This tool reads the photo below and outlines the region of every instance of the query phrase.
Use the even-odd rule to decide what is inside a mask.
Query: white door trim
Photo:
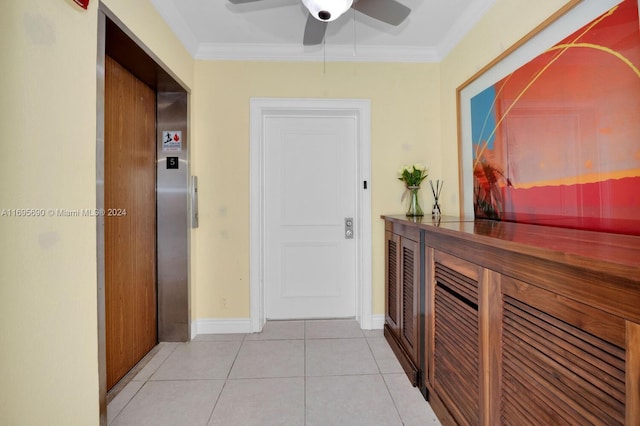
[[[371,162],[370,101],[361,99],[303,99],[271,98],[252,98],[250,104],[250,298],[251,332],[260,332],[266,320],[265,306],[264,271],[265,219],[264,194],[265,151],[263,147],[264,141],[264,118],[268,116],[290,115],[323,116],[334,114],[354,117],[357,122],[357,183],[360,189],[356,201],[356,318],[362,329],[371,329],[373,325],[372,307],[371,250]],[[368,189],[362,188],[366,180]]]

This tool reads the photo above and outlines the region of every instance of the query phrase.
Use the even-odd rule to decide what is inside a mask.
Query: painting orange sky
[[[583,27],[471,99],[476,215],[510,220],[546,223],[573,226],[620,232],[640,234],[640,30],[637,0],[625,0],[608,12]]]

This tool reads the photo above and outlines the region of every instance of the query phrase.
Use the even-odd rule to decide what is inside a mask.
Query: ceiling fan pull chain
[[[326,35],[323,39],[323,74],[326,74]]]
[[[357,56],[356,41],[357,40],[356,35],[356,19],[355,10],[356,9],[352,8],[353,24],[353,55],[354,57]]]

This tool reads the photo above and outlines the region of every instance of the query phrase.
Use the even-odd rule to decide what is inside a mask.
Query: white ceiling
[[[317,61],[438,62],[454,47],[493,4],[496,0],[397,0],[413,10],[407,20],[397,27],[378,21],[352,9],[328,25],[324,46],[302,46],[302,40],[308,12],[299,0],[266,0],[234,5],[225,0],[150,0],[157,10],[193,57],[199,59]]]

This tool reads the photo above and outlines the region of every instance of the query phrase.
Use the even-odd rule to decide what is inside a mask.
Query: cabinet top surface
[[[640,236],[634,236],[528,224],[487,220],[464,219],[444,216],[439,219],[428,216],[416,220],[398,215],[381,217],[388,221],[417,227],[428,232],[452,236],[466,240],[553,261],[558,261],[592,269],[600,267],[615,267],[619,273],[636,281],[640,281]]]

